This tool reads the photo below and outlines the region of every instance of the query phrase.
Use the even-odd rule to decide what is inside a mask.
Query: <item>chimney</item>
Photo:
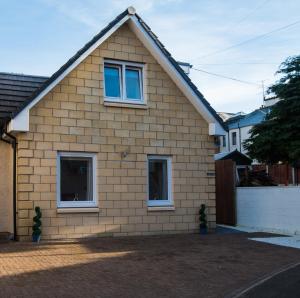
[[[192,67],[192,65],[186,62],[183,62],[177,61],[178,64],[182,69],[185,73],[185,74],[189,75],[190,74],[190,70]]]

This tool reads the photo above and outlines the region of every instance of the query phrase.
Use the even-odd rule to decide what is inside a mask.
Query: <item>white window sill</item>
[[[142,109],[148,109],[148,106],[145,104],[132,103],[120,102],[104,101],[104,106],[117,107],[131,108]]]
[[[95,207],[86,207],[88,208],[81,207],[73,208],[75,207],[71,208],[57,208],[57,213],[61,214],[66,213],[97,213],[99,212],[99,208]]]
[[[147,210],[151,212],[154,211],[173,211],[175,210],[175,206],[148,206],[148,209]]]

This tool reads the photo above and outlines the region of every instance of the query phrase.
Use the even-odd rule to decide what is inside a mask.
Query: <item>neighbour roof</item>
[[[265,120],[265,118],[269,111],[269,108],[260,108],[248,114],[235,117],[231,118],[225,122],[227,125],[229,130],[243,127],[252,126],[257,124],[260,123]]]
[[[237,150],[233,150],[235,151],[227,152],[222,152],[214,155],[214,159],[217,160],[226,160],[230,159],[234,161],[235,161],[236,165],[251,165],[252,161],[251,159],[244,154]]]
[[[245,115],[247,115],[243,112],[232,113],[228,112],[218,112],[218,114],[222,119],[222,120],[226,122],[227,121],[230,119],[235,119],[233,118],[237,117]]]
[[[101,31],[95,36],[82,48],[72,57],[56,72],[52,76],[46,80],[37,88],[33,90],[31,94],[15,109],[9,113],[10,119],[14,118],[16,116],[24,109],[51,84],[61,75],[87,51],[100,39],[110,30],[127,16],[133,14],[131,8],[128,8],[118,16]],[[190,78],[184,72],[177,62],[166,49],[162,43],[158,40],[157,36],[153,33],[148,25],[143,21],[141,17],[134,13],[140,24],[144,29],[148,35],[159,48],[163,54],[169,61],[174,67],[184,80],[194,92],[198,98],[204,105],[213,116],[226,131],[226,126],[221,118],[211,106],[197,88],[192,82]]]
[[[6,121],[12,117],[28,100],[34,91],[41,87],[41,85],[49,78],[41,76],[36,76],[20,74],[6,73],[0,72],[0,126]]]

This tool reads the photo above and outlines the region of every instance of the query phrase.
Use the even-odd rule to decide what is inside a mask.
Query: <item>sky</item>
[[[193,67],[190,74],[191,78],[203,95],[217,111],[228,112],[249,112],[263,105],[262,80],[266,89],[279,78],[275,74],[281,62],[289,56],[300,54],[300,0],[254,0],[250,1],[232,0],[114,0],[107,1],[99,0],[0,0],[0,72],[8,72],[50,76],[76,52],[106,25],[129,6],[134,6],[139,14],[151,28],[175,59],[191,63]],[[207,72],[244,81],[244,83],[209,74]],[[276,29],[289,26],[281,30]]]

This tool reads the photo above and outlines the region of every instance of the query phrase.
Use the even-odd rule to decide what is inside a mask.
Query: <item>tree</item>
[[[283,76],[274,85],[269,88],[267,92],[275,96],[280,99],[271,109],[267,115],[265,121],[253,127],[250,132],[250,138],[244,142],[245,149],[248,149],[248,154],[251,158],[256,159],[261,162],[271,163],[284,162],[293,164],[300,161],[300,55],[298,56],[290,57],[280,65],[279,70],[275,73]]]

